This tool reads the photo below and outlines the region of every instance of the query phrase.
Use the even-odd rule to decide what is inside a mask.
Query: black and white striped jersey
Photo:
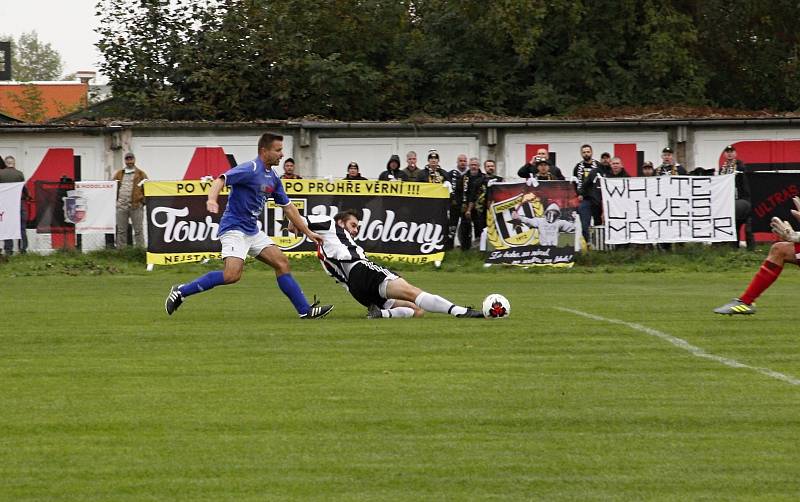
[[[370,263],[363,250],[353,239],[345,229],[337,225],[331,217],[318,215],[309,215],[307,219],[309,228],[321,236],[324,240],[323,246],[318,246],[317,255],[325,271],[338,282],[346,286],[349,280],[350,272],[354,265],[360,262]]]

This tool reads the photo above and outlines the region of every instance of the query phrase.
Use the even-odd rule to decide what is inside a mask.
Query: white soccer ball
[[[485,317],[489,319],[496,319],[508,317],[510,315],[511,307],[509,300],[502,295],[494,293],[487,296],[483,302],[482,311]]]

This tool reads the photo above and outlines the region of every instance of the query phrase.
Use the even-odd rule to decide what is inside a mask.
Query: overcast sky
[[[0,0],[0,34],[12,35],[16,39],[23,32],[36,31],[40,41],[48,43],[61,55],[64,64],[63,73],[68,74],[83,70],[93,70],[99,73],[99,61],[101,57],[94,45],[99,39],[98,34],[92,30],[98,26],[99,19],[94,16],[96,0]]]

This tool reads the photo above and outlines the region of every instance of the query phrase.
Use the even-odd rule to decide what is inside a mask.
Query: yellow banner
[[[322,179],[304,179],[300,180],[282,180],[288,195],[336,195],[391,196],[437,198],[449,198],[449,191],[441,184],[409,182],[366,180],[335,180],[329,181]]]
[[[212,183],[198,180],[180,180],[176,181],[148,181],[144,183],[144,192],[145,196],[175,196],[198,195],[207,195]],[[223,187],[221,194],[226,195],[230,192],[228,187]]]
[[[185,263],[197,262],[214,259],[221,259],[221,252],[205,252],[183,253],[152,253],[148,252],[146,256],[146,264],[169,265]]]
[[[368,180],[330,180],[303,179],[301,180],[282,180],[287,195],[344,195],[421,197],[428,198],[449,198],[450,194],[447,188],[440,184],[411,182],[403,182]],[[178,181],[149,181],[144,184],[145,196],[164,196],[207,195],[212,183],[198,180],[182,180]],[[225,186],[220,194],[225,195],[229,193],[229,188]]]

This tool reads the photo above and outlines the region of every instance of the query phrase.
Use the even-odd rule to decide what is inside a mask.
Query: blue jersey
[[[258,217],[264,209],[268,197],[272,197],[276,204],[284,207],[290,203],[280,179],[273,170],[267,169],[260,158],[239,165],[224,173],[225,184],[231,187],[228,197],[226,208],[220,222],[219,235],[230,230],[238,230],[247,235],[255,235],[259,230],[257,223]]]

